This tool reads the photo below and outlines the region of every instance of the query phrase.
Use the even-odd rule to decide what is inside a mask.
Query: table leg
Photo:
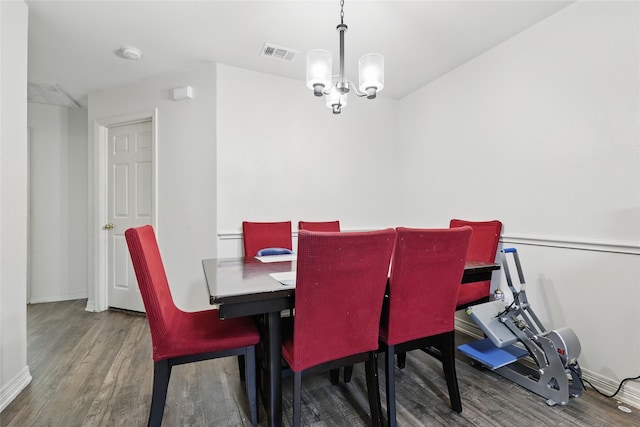
[[[269,368],[268,377],[268,425],[271,427],[278,427],[282,425],[282,393],[281,370],[281,324],[280,311],[268,313],[268,370]]]

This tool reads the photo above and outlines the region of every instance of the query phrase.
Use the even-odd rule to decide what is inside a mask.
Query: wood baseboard
[[[6,408],[22,391],[31,383],[32,379],[28,366],[25,366],[21,372],[11,381],[4,387],[0,391],[0,412]]]

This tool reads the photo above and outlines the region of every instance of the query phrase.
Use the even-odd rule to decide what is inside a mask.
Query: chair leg
[[[351,381],[353,370],[353,365],[346,365],[344,368],[344,382],[347,383]]]
[[[345,365],[344,368],[344,382],[347,383],[351,381],[353,370],[353,365]],[[330,372],[332,385],[337,385],[339,382],[339,369],[332,369]]]
[[[331,370],[330,371],[330,380],[332,385],[337,385],[339,382],[339,369],[333,369]]]
[[[245,380],[246,389],[250,411],[251,422],[253,427],[257,426],[258,420],[257,398],[256,375],[255,345],[247,347],[245,360],[246,382]],[[239,355],[237,359],[241,359]]]
[[[245,368],[246,364],[244,355],[238,355],[237,357],[239,373],[240,378],[241,382],[245,382]]]
[[[458,385],[455,364],[455,345],[454,332],[452,331],[442,335],[440,339],[440,350],[442,357],[443,370],[445,375],[450,398],[451,409],[458,413],[462,413],[462,405]]]
[[[397,423],[396,418],[395,386],[394,348],[396,347],[392,345],[388,345],[385,355],[385,375],[387,411],[388,425],[391,427],[396,427]],[[406,352],[401,354],[406,356]]]
[[[369,353],[369,357],[365,363],[366,379],[369,401],[372,425],[374,427],[382,427],[383,424],[382,419],[382,411],[380,398],[377,363],[377,353],[374,351]]]
[[[293,413],[293,427],[300,427],[301,423],[301,385],[302,371],[298,372],[294,372],[294,382],[293,386],[294,390]]]
[[[148,427],[160,427],[162,422],[167,393],[168,385],[171,373],[171,367],[169,359],[154,362],[154,373],[151,405],[148,422]]]
[[[400,352],[402,353],[397,353],[396,358],[397,356],[397,364],[399,369],[404,369],[406,365],[406,352]]]

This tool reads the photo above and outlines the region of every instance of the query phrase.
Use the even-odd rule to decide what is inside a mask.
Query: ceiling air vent
[[[299,52],[291,49],[285,48],[271,44],[265,43],[262,49],[261,56],[271,57],[277,59],[283,60],[288,62],[292,61]]]

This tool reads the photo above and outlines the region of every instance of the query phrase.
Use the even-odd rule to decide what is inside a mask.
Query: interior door
[[[108,131],[109,157],[108,180],[109,216],[105,228],[109,234],[108,245],[108,306],[116,308],[144,312],[144,307],[133,269],[124,234],[128,228],[152,223],[153,214],[152,191],[153,170],[152,139],[152,129],[151,120],[126,125],[110,127]]]

